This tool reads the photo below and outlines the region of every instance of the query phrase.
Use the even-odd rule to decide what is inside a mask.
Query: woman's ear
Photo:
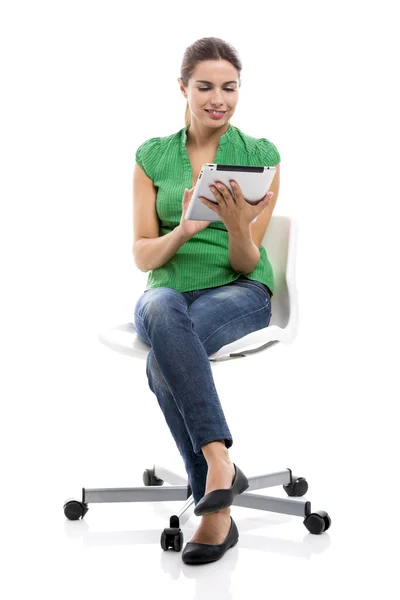
[[[183,79],[179,78],[177,80],[179,84],[182,95],[187,99],[187,95],[185,87],[183,85],[182,80]]]

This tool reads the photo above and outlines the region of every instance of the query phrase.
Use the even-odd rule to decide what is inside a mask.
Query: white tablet
[[[276,171],[276,167],[272,166],[252,166],[228,165],[208,163],[204,163],[198,177],[185,217],[188,220],[222,221],[218,214],[199,200],[199,196],[202,196],[217,204],[214,194],[211,191],[209,186],[218,182],[224,183],[231,192],[232,189],[228,181],[233,179],[237,182],[242,192],[243,196],[248,203],[258,203],[268,192]]]

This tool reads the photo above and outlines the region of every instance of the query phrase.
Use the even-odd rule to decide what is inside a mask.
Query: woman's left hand
[[[235,232],[246,229],[256,218],[269,203],[274,192],[268,192],[257,204],[250,204],[245,200],[238,184],[234,181],[230,180],[232,192],[222,183],[218,182],[216,186],[210,185],[210,188],[214,195],[217,203],[212,202],[200,195],[200,201],[218,214],[225,225],[227,230],[231,232]]]

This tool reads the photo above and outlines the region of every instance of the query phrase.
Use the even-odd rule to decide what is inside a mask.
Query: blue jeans
[[[208,466],[201,449],[203,445],[219,440],[224,442],[227,448],[231,447],[233,442],[214,383],[209,357],[222,347],[254,331],[267,327],[271,318],[271,294],[269,288],[261,282],[251,280],[242,275],[237,280],[222,286],[185,292],[166,287],[154,288],[145,291],[136,304],[134,312],[134,323],[138,336],[151,347],[147,357],[146,372],[150,388],[155,395],[183,460],[192,492],[195,504],[204,496]]]

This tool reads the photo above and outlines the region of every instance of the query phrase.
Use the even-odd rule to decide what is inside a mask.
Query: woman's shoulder
[[[177,132],[164,136],[160,136],[152,137],[147,139],[139,145],[137,151],[146,152],[157,152],[165,146],[174,141],[180,139],[182,134],[182,129]]]
[[[281,161],[280,154],[275,144],[267,137],[256,137],[245,133],[235,126],[236,136],[240,139],[247,153],[254,154],[259,161],[266,166],[273,166]]]
[[[265,166],[273,166],[279,163],[281,160],[280,154],[275,144],[270,140],[266,138],[258,138],[256,144],[259,155],[261,159]]]
[[[164,148],[168,147],[170,143],[181,139],[182,130],[169,135],[152,137],[147,139],[139,145],[136,151],[136,157],[138,157],[158,154],[164,150]]]
[[[147,175],[154,181],[157,165],[163,161],[163,157],[171,156],[173,151],[181,141],[182,130],[179,131],[169,135],[152,137],[147,139],[139,145],[136,151],[135,156],[136,161],[142,168]]]
[[[147,139],[141,143],[138,147],[136,151],[136,156],[142,156],[147,155],[150,153],[158,152],[160,147],[161,139],[160,137],[153,137],[148,139]]]
[[[142,168],[145,173],[150,179],[154,180],[154,173],[156,165],[158,161],[159,152],[160,146],[160,137],[153,137],[146,140],[140,144],[136,151],[135,156],[136,163]]]

